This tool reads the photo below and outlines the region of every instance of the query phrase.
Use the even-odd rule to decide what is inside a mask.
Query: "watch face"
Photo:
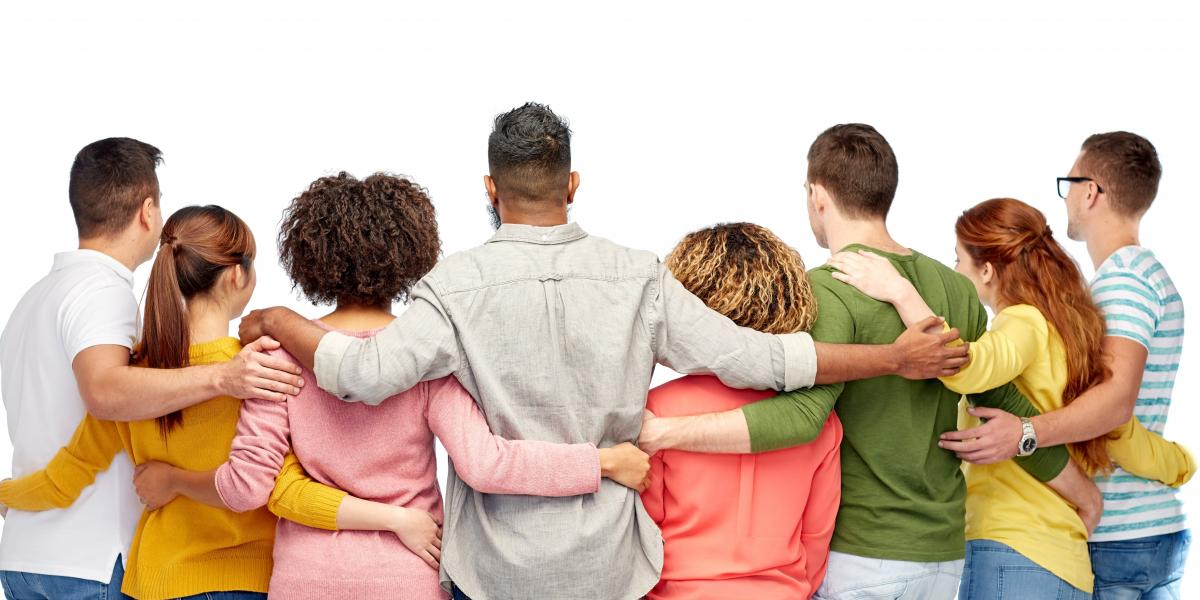
[[[1034,451],[1036,447],[1036,440],[1030,438],[1022,440],[1021,447],[1023,452],[1028,453]]]

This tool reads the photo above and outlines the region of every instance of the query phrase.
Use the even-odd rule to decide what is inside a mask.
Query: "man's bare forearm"
[[[1120,399],[1124,396],[1131,396],[1136,399],[1137,389],[1111,379],[1096,386],[1063,408],[1036,416],[1031,419],[1038,438],[1038,446],[1053,446],[1090,440],[1107,434],[1128,421],[1131,416],[1128,403]]]
[[[815,383],[819,385],[823,384],[840,383],[896,374],[899,368],[899,362],[892,345],[832,344],[817,342],[816,346],[818,370]]]
[[[100,373],[89,384],[80,386],[81,395],[90,413],[99,419],[119,421],[132,421],[156,418],[188,407],[221,395],[219,380],[220,376],[218,365],[203,365],[178,369],[153,369],[129,366],[111,367]]]
[[[751,453],[751,444],[748,426],[741,410],[731,410],[724,412],[682,417],[655,418],[646,422],[638,442],[643,450],[651,454],[659,450],[670,449],[708,453]]]

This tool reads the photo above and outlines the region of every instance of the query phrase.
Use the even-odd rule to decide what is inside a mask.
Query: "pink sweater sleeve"
[[[220,498],[229,509],[235,512],[242,512],[266,506],[275,485],[275,480],[290,449],[288,409],[286,403],[262,400],[247,400],[243,402],[229,459],[216,470],[215,485]],[[270,354],[280,356],[288,356],[277,351]]]
[[[513,494],[555,497],[573,496],[598,491],[600,482],[599,457],[595,446],[588,444],[564,444],[525,440],[508,440],[492,434],[483,414],[472,398],[453,376],[428,382],[427,420],[432,431],[442,442],[453,461],[458,476],[476,491],[492,494]]]

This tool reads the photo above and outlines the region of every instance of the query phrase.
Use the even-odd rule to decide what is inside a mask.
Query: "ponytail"
[[[249,268],[255,254],[254,239],[247,226],[234,214],[218,206],[185,207],[172,215],[164,225],[159,252],[152,267],[147,288],[142,333],[135,360],[150,368],[175,369],[189,366],[191,341],[187,302],[197,295],[210,291],[226,268],[238,266]],[[183,423],[183,411],[176,411],[156,419],[164,441],[171,429]]]

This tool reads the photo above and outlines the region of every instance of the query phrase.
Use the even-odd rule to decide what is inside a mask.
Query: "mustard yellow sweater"
[[[272,569],[272,548],[276,519],[266,508],[237,514],[180,497],[154,512],[143,511],[127,559],[128,566],[121,592],[141,600],[160,600],[216,591],[266,592]],[[78,427],[68,445],[59,451],[44,470],[0,484],[0,503],[20,510],[45,510],[70,506],[122,449],[127,452],[135,465],[155,460],[193,471],[214,470],[227,460],[239,415],[241,401],[227,397],[218,397],[183,410],[183,424],[174,428],[164,440],[156,420],[116,423],[87,417]],[[294,468],[283,471],[273,506],[308,525],[328,529],[335,528],[337,507],[345,493],[327,488],[308,489],[302,470]],[[231,360],[241,348],[236,339],[226,338],[190,347],[190,360],[193,365],[212,364]]]
[[[966,536],[968,540],[986,539],[1004,543],[1085,593],[1093,591],[1093,578],[1085,528],[1071,504],[1009,460],[989,465],[964,464],[967,485]],[[990,389],[1012,381],[1029,401],[1044,413],[1060,408],[1068,377],[1065,346],[1055,329],[1034,306],[1016,304],[997,313],[991,329],[970,346],[971,363],[955,376],[942,378],[946,386],[957,393],[968,394]],[[1107,447],[1112,459],[1127,471],[1177,487],[1191,478],[1197,467],[1188,451],[1145,429],[1136,418],[1109,435]],[[960,428],[978,426],[979,420],[966,413],[964,402],[960,411]]]

